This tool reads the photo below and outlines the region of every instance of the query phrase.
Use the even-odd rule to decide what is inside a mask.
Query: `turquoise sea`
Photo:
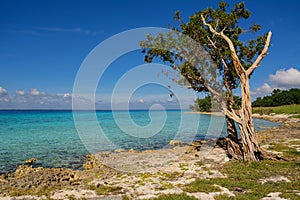
[[[209,115],[189,114],[179,110],[161,111],[152,111],[150,116],[148,111],[129,111],[130,120],[127,111],[96,111],[96,113],[89,111],[76,111],[74,115],[73,111],[41,110],[18,111],[16,110],[0,111],[0,174],[12,171],[26,160],[33,157],[37,158],[36,166],[51,167],[69,167],[75,169],[80,169],[85,159],[85,155],[103,150],[126,149],[134,149],[141,150],[167,148],[170,140],[175,139],[179,139],[187,142],[199,139],[209,138],[221,135],[224,136],[226,130],[223,125],[224,118]],[[259,119],[254,120],[256,129],[269,128],[280,124]],[[97,133],[98,129],[94,129],[95,122],[92,121],[95,114],[97,120],[96,124],[100,126],[102,130],[102,137],[98,137]],[[104,137],[110,143],[101,143]],[[94,148],[88,148],[97,143]],[[77,129],[82,131],[78,134]],[[75,125],[74,118],[77,120]],[[118,121],[114,121],[117,117]],[[138,126],[131,126],[135,124]]]

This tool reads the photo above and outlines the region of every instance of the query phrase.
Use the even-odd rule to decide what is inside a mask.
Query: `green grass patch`
[[[222,194],[224,195],[220,195],[214,196],[214,199],[216,200],[232,200],[236,198],[234,197],[229,197],[228,195]]]
[[[216,183],[212,180],[202,179],[197,179],[197,180],[191,183],[186,185],[183,189],[186,192],[216,192],[221,191],[219,187],[213,185]]]
[[[300,160],[300,152],[299,152],[294,148],[290,147],[285,144],[277,143],[278,144],[274,144],[268,148],[270,149],[268,150],[275,150],[273,151],[283,152],[283,157],[297,160]],[[293,141],[289,143],[292,145],[293,144],[297,144],[298,146],[299,142],[297,141]]]
[[[198,179],[191,183],[184,186],[184,191],[189,192],[211,192],[219,188],[212,186],[215,184],[227,188],[231,191],[235,191],[238,187],[243,192],[236,192],[236,197],[231,197],[224,195],[217,196],[214,198],[218,200],[225,199],[252,200],[260,199],[267,196],[270,192],[281,192],[281,197],[293,200],[299,199],[299,197],[294,190],[299,190],[300,186],[299,178],[300,176],[300,153],[294,148],[288,145],[298,145],[300,142],[295,140],[288,143],[290,144],[280,143],[271,144],[270,150],[283,152],[283,157],[288,159],[290,161],[275,161],[267,160],[260,162],[243,162],[233,161],[226,164],[220,170],[222,173],[227,174],[228,178],[216,178],[205,180]],[[267,182],[263,184],[258,180],[270,177],[275,177],[278,176],[283,176],[289,179],[292,182]]]
[[[184,193],[180,194],[168,194],[160,195],[159,197],[151,199],[154,200],[197,200],[197,198],[190,196],[189,196]]]
[[[238,188],[242,189],[243,193],[237,193],[237,195],[234,199],[246,199],[244,200],[259,199],[264,197],[268,194],[272,192],[282,192],[283,197],[288,195],[290,199],[296,199],[294,194],[290,192],[300,187],[300,183],[298,179],[300,176],[300,163],[296,161],[265,161],[257,163],[237,162],[231,162],[225,165],[221,171],[222,172],[228,175],[228,178],[215,178],[207,180],[203,180],[199,179],[189,184],[184,187],[184,191],[189,192],[212,192],[220,188],[212,186],[216,184],[229,189],[229,190],[234,191]],[[268,182],[263,184],[259,182],[259,179],[281,175],[286,177],[292,182]],[[222,196],[215,198],[218,199],[232,199],[231,197],[226,197]]]
[[[93,185],[89,185],[88,188],[88,189],[93,190],[95,190],[98,196],[99,195],[107,195],[113,193],[115,193],[121,190],[122,188],[123,187],[115,186],[105,186],[101,185],[97,186]]]
[[[122,200],[131,200],[129,199],[131,198],[126,195],[122,195]]]
[[[167,182],[164,182],[160,183],[161,187],[157,189],[162,190],[170,189],[174,188],[173,184]]]
[[[172,173],[163,173],[159,172],[157,173],[158,177],[162,180],[173,180],[178,178],[184,176],[184,173],[182,172],[176,172],[176,171]]]
[[[300,114],[298,114],[296,115],[291,116],[288,118],[300,118]]]
[[[71,194],[73,195],[69,195],[68,198],[68,200],[76,200],[78,199],[74,196],[76,195]]]
[[[187,163],[179,163],[179,167],[182,171],[186,171],[189,169],[187,167],[190,165]]]
[[[62,189],[62,187],[60,186],[46,186],[38,188],[23,189],[15,188],[8,192],[9,195],[12,196],[16,196],[31,195],[42,196],[44,195],[48,197],[50,196],[50,194],[56,190]]]
[[[295,104],[293,105],[288,105],[273,107],[253,107],[253,113],[263,114],[267,114],[267,115],[271,113],[280,114],[299,114],[298,116],[300,117],[300,108],[300,104]]]

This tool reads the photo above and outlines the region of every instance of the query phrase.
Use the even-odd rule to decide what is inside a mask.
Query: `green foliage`
[[[181,19],[179,11],[176,11],[174,19],[180,23],[172,29],[180,32],[202,45],[204,49],[209,55],[211,59],[216,65],[217,69],[220,73],[224,82],[220,85],[216,85],[216,69],[209,70],[207,66],[209,62],[200,63],[203,59],[203,55],[199,53],[199,48],[191,45],[185,41],[178,41],[179,35],[172,35],[172,33],[160,34],[156,36],[147,35],[147,39],[140,44],[145,54],[144,61],[151,62],[156,58],[168,64],[175,70],[185,77],[186,81],[195,91],[201,92],[205,92],[209,91],[208,86],[215,88],[220,91],[224,89],[224,83],[226,83],[226,90],[230,91],[238,87],[239,81],[236,73],[228,44],[223,38],[212,33],[209,29],[203,22],[201,16],[205,17],[206,22],[214,27],[216,31],[224,33],[233,43],[237,54],[244,68],[248,69],[258,55],[262,52],[266,39],[266,35],[259,36],[255,39],[252,39],[247,42],[240,40],[240,36],[245,33],[254,33],[260,30],[261,26],[255,23],[248,28],[244,29],[239,25],[239,21],[243,19],[248,19],[251,15],[250,11],[245,8],[244,2],[236,3],[233,9],[228,8],[229,5],[224,1],[219,3],[217,8],[208,8],[196,13],[190,17],[190,20],[186,23]],[[184,57],[187,53],[189,56],[189,62]],[[167,49],[160,48],[162,43]],[[206,70],[203,71],[203,65]]]
[[[211,97],[209,96],[207,96],[203,99],[198,99],[197,102],[198,100],[197,104],[198,102],[199,111],[204,112],[210,112],[212,108]]]
[[[266,96],[262,98],[260,97],[259,97],[252,103],[253,107],[269,107],[287,105],[296,104],[300,104],[300,89],[293,88],[287,91],[282,91],[278,89],[273,90],[272,94],[270,96]]]
[[[220,110],[219,106],[217,102],[212,101],[211,96],[206,96],[205,98],[201,99],[198,98],[195,103],[195,105],[191,105],[190,108],[191,110],[203,112],[211,112],[218,111]],[[240,109],[241,103],[241,97],[237,96],[234,96],[234,104],[232,105],[233,109]]]

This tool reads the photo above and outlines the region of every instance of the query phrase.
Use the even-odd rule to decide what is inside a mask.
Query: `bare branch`
[[[269,48],[272,34],[272,32],[269,32],[267,36],[267,38],[264,48],[261,53],[257,58],[253,64],[251,66],[246,72],[248,76],[258,67],[261,61],[267,54],[268,48]]]
[[[233,111],[229,111],[229,110],[223,107],[223,111],[226,116],[234,120],[236,123],[241,124],[242,122],[241,118]]]
[[[212,41],[208,35],[207,37],[211,44],[216,50],[218,48],[216,47],[215,42]]]
[[[229,70],[228,66],[224,59],[225,58],[221,58],[221,60],[224,66],[224,76],[223,78],[224,84],[230,96],[233,96],[232,91],[229,84],[228,83],[228,82],[226,78],[227,75]]]
[[[205,19],[202,14],[201,17],[204,25],[208,27],[210,31],[214,34],[222,37],[227,43],[228,44],[231,51],[231,55],[234,65],[239,76],[245,73],[246,72],[241,63],[237,55],[234,45],[231,40],[231,39],[226,36],[223,32],[218,32],[213,28],[211,24],[206,23]]]

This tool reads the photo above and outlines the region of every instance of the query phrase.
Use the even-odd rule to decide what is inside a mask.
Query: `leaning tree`
[[[261,28],[259,24],[254,24],[250,27],[244,30],[239,24],[240,20],[249,18],[251,14],[245,7],[244,2],[235,4],[234,9],[228,10],[229,5],[224,1],[219,3],[217,9],[208,8],[196,13],[190,17],[189,22],[184,22],[181,18],[179,12],[176,12],[174,19],[180,23],[172,30],[187,36],[201,45],[205,52],[210,56],[212,62],[202,62],[203,54],[202,49],[190,44],[180,36],[169,33],[162,33],[154,36],[148,35],[146,40],[141,42],[141,46],[144,50],[146,62],[152,62],[155,57],[168,63],[172,68],[183,76],[190,87],[198,92],[208,91],[211,95],[221,106],[226,118],[228,136],[227,138],[227,150],[229,155],[236,159],[241,159],[251,161],[258,161],[264,158],[265,152],[260,148],[254,128],[252,117],[252,110],[249,80],[254,70],[260,65],[261,61],[267,54],[270,43],[272,32],[257,37],[246,42],[240,39],[242,34],[258,32]],[[239,88],[241,91],[241,106],[239,110],[233,109],[234,100],[233,90]],[[208,68],[205,70],[199,66],[211,65],[213,62],[216,67]],[[218,85],[216,80],[221,78],[222,85]],[[235,125],[238,125],[240,132],[240,139]],[[160,48],[162,44],[171,50]],[[214,75],[214,70],[220,72],[219,75]]]

